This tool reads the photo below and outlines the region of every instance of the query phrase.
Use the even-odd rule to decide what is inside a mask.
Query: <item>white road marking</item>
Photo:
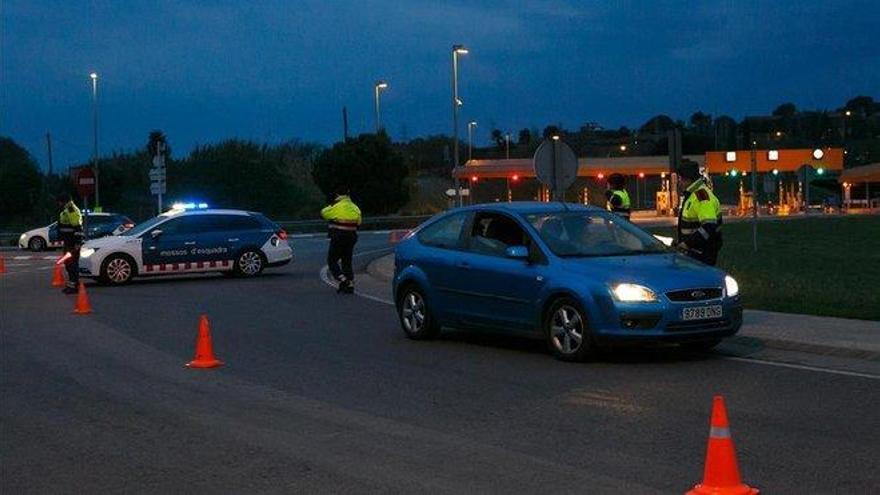
[[[772,366],[800,370],[818,372],[846,376],[864,378],[874,380],[880,380],[880,375],[876,375],[865,373],[825,368],[799,364],[763,360],[743,357],[731,356],[717,356],[721,359],[754,364]]]
[[[395,304],[391,301],[386,299],[361,292],[356,290],[355,295],[366,299],[392,306]],[[336,288],[336,283],[329,277],[329,268],[325,265],[319,272],[319,275],[322,281],[329,286]],[[357,257],[386,251],[393,250],[393,247],[384,247],[386,248],[375,249],[357,253],[352,256]]]

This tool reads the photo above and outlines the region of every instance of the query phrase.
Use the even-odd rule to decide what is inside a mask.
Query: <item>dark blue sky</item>
[[[151,128],[164,129],[178,157],[196,145],[234,136],[272,142],[295,138],[330,143],[341,136],[341,106],[348,105],[353,133],[373,128],[372,85],[377,78],[388,79],[391,88],[383,96],[383,120],[394,138],[450,132],[450,46],[462,42],[472,50],[461,62],[462,122],[475,118],[480,124],[478,139],[484,143],[493,127],[509,130],[559,123],[574,128],[593,120],[608,127],[640,125],[658,112],[685,119],[695,110],[735,116],[769,113],[780,102],[792,101],[802,108],[834,108],[856,94],[880,96],[879,2],[838,0],[681,2],[677,1],[507,1],[411,0],[385,1],[312,0],[284,1],[2,0],[2,52],[0,62],[0,133],[22,142],[43,165],[46,160],[44,133],[52,131],[58,168],[89,157],[91,147],[90,70],[100,72],[101,150],[129,150],[142,146]]]

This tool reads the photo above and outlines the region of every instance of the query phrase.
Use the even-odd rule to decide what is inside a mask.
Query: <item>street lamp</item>
[[[388,88],[388,83],[382,80],[377,80],[374,85],[375,112],[376,124],[376,133],[378,134],[382,129],[380,109],[380,92]]]
[[[95,179],[95,203],[94,207],[95,211],[100,211],[99,180],[98,147],[98,123],[97,84],[98,74],[95,72],[91,72],[90,77],[92,82],[93,118],[93,164]]]
[[[506,159],[510,159],[510,134],[506,132],[505,137],[505,138]]]
[[[469,53],[468,49],[462,45],[458,44],[452,46],[452,100],[453,122],[453,139],[454,137],[453,149],[454,171],[460,166],[459,158],[458,117],[459,107],[463,104],[458,95],[458,59],[459,55],[465,55]],[[463,200],[459,185],[459,206],[463,206]]]
[[[625,144],[621,144],[619,147],[619,149],[622,153],[627,151],[627,146]]]
[[[473,131],[477,126],[477,121],[471,121],[467,123],[468,131],[468,158],[469,162],[472,158],[473,140]]]

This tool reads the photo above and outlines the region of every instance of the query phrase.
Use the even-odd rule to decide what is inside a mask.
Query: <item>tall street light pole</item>
[[[459,140],[458,133],[459,129],[458,120],[459,108],[462,103],[458,94],[458,56],[468,54],[468,49],[462,45],[457,44],[452,46],[452,100],[453,122],[453,150],[454,170],[458,169],[460,165],[459,156]],[[460,183],[458,189],[458,200],[459,206],[463,206],[463,201]]]
[[[506,159],[510,159],[510,134],[506,132],[505,137],[505,143]]]
[[[93,72],[90,75],[92,83],[93,117],[93,165],[95,177],[95,204],[94,208],[96,211],[100,211],[100,197],[99,192],[100,190],[98,156],[98,110],[97,81],[98,77],[97,73]]]
[[[473,140],[473,129],[477,127],[477,121],[469,121],[468,124],[468,161],[472,160]]]
[[[382,129],[380,107],[380,92],[388,88],[388,83],[382,80],[375,81],[374,88],[375,111],[376,127],[376,133],[378,134]]]

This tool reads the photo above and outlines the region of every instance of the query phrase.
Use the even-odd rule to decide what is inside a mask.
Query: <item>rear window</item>
[[[260,221],[254,217],[242,215],[223,215],[217,223],[215,230],[258,230],[262,228]]]
[[[454,214],[439,220],[423,229],[418,233],[417,237],[420,242],[427,245],[446,248],[453,248],[459,245],[463,225],[466,217],[465,213]]]

